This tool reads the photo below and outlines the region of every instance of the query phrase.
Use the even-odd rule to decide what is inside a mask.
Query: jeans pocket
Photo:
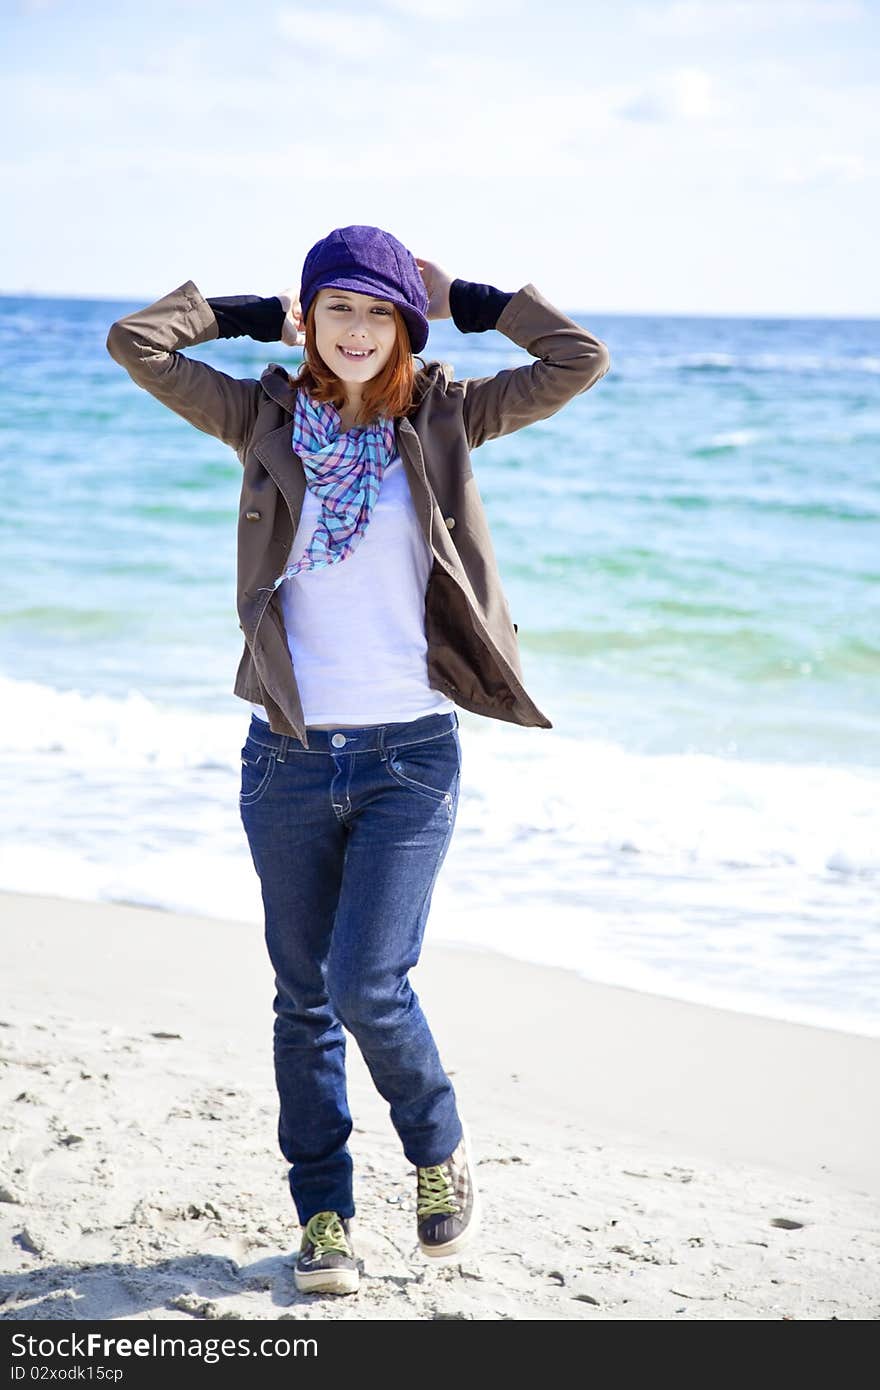
[[[451,805],[455,797],[460,771],[460,753],[455,729],[447,733],[418,743],[399,745],[387,748],[386,767],[390,775],[397,783],[434,801]]]
[[[239,800],[241,806],[251,806],[263,797],[272,780],[276,763],[276,754],[274,750],[262,750],[246,742],[241,752],[241,784]]]

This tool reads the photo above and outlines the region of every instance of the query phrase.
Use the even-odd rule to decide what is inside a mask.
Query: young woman
[[[435,882],[450,844],[459,800],[461,757],[457,708],[527,726],[553,727],[525,692],[517,643],[469,453],[481,443],[550,416],[605,375],[611,362],[605,344],[547,302],[531,283],[513,294],[452,277],[375,226],[339,227],[311,247],[296,294],[205,299],[192,281],[111,327],[106,347],[140,386],[195,425],[233,446],[244,468],[238,528],[238,610],[245,643],[233,690],[253,707],[241,755],[240,813],[263,897],[267,949],[275,974],[274,1066],[280,1105],[278,1136],[302,1233],[294,1277],[299,1290],[353,1292],[359,1284],[350,1226],[355,1210],[345,1065],[346,1031],[355,1038],[416,1176],[416,1226],[419,1245],[429,1257],[455,1253],[473,1236],[479,1218],[472,1157],[455,1094],[408,973],[418,962]],[[463,333],[497,328],[537,360],[484,378],[456,379],[446,363],[414,364],[427,340],[429,320],[451,317]],[[295,378],[274,362],[257,379],[237,379],[179,352],[181,347],[240,334],[305,347],[305,361]]]

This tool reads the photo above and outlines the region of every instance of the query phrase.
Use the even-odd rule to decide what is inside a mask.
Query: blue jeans
[[[325,1208],[353,1217],[352,1162],[347,1143],[353,1127],[346,1091],[344,1028],[355,1038],[378,1091],[386,1100],[406,1157],[415,1167],[440,1163],[452,1153],[463,1134],[454,1091],[407,973],[419,959],[433,888],[452,836],[459,798],[461,759],[457,712],[447,711],[400,723],[334,730],[308,729],[309,749],[253,715],[242,753],[240,812],[263,897],[266,945],[275,973],[274,1066],[280,1105],[278,1140],[290,1166],[288,1183],[301,1224]]]

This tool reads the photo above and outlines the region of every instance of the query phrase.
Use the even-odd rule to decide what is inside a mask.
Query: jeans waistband
[[[252,714],[248,735],[249,740],[277,752],[280,762],[290,753],[305,754],[335,754],[341,752],[383,751],[390,747],[401,747],[430,740],[459,727],[458,711],[451,710],[427,715],[411,721],[338,729],[315,729],[307,726],[308,749],[304,748],[299,739],[287,734],[276,734],[257,714]]]

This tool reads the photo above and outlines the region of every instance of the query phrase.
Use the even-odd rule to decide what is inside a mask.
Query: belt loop
[[[281,734],[281,746],[277,756],[277,761],[284,762],[286,761],[286,755],[290,740],[290,736],[286,734]]]

